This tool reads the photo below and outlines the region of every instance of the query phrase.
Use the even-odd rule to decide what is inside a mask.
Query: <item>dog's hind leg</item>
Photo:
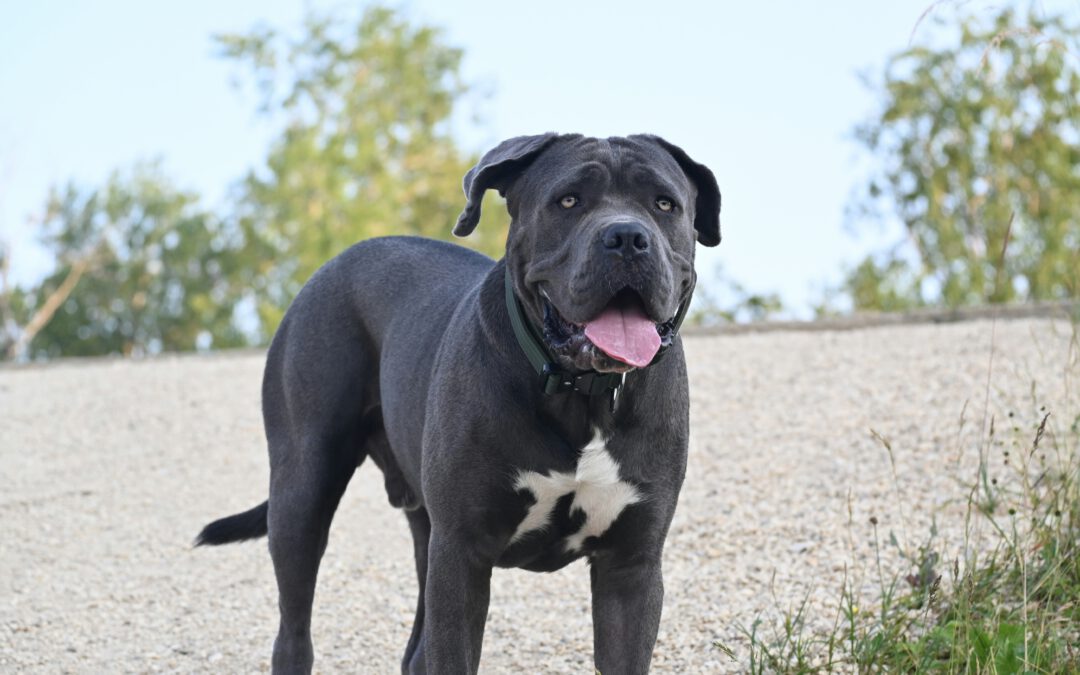
[[[268,515],[269,545],[279,591],[280,626],[273,652],[273,673],[308,673],[311,669],[313,654],[310,632],[311,611],[319,565],[327,544],[330,525],[340,499],[356,467],[356,463],[317,462],[305,466],[289,467],[287,476],[281,475],[287,470],[272,473]],[[320,448],[310,447],[302,452],[310,457],[320,452]],[[298,480],[297,472],[305,475]]]
[[[427,573],[428,549],[431,527],[430,521],[426,509],[422,507],[406,513],[413,539],[416,569],[418,578],[418,603],[411,635],[402,662],[402,675],[421,675],[426,672],[422,642],[425,604],[425,589]]]
[[[270,490],[267,521],[270,550],[279,592],[280,625],[274,645],[272,665],[274,673],[310,673],[313,660],[310,619],[319,565],[325,550],[334,513],[352,475],[364,457],[365,420],[362,411],[366,370],[355,348],[350,352],[332,345],[320,350],[309,344],[291,352],[276,340],[269,355],[263,390],[264,415],[271,460]]]

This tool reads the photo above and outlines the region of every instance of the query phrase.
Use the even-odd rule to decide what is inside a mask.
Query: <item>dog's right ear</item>
[[[555,132],[540,135],[515,137],[504,141],[484,155],[476,165],[467,172],[463,180],[463,188],[468,201],[453,230],[453,234],[460,237],[465,237],[473,231],[480,219],[482,199],[487,189],[495,188],[503,197],[515,177],[547,147],[559,136]]]

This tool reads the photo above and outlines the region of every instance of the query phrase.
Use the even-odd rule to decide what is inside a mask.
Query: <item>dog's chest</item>
[[[554,546],[557,550],[548,553],[576,558],[585,552],[586,542],[604,535],[628,507],[641,501],[643,496],[636,486],[620,477],[620,466],[608,449],[603,437],[597,432],[581,453],[575,470],[571,472],[551,472],[519,471],[514,482],[515,490],[526,495],[533,500],[510,540],[510,546],[527,545],[530,541],[548,548]]]

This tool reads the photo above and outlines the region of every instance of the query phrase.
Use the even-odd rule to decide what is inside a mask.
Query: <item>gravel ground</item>
[[[902,539],[921,540],[935,512],[947,546],[958,544],[964,491],[957,479],[969,477],[985,410],[1004,428],[1010,411],[1026,435],[1042,404],[1063,412],[1068,402],[1064,375],[1070,332],[1068,325],[1044,320],[1014,320],[829,332],[791,332],[686,338],[691,377],[693,434],[687,480],[665,552],[666,600],[653,672],[732,672],[744,667],[713,646],[719,640],[747,658],[741,629],[808,596],[813,624],[830,626],[846,569],[859,588],[873,588],[870,516]],[[258,403],[261,353],[72,362],[0,369],[0,670],[7,672],[266,672],[276,623],[275,588],[264,542],[213,549],[190,549],[191,538],[208,520],[250,507],[266,498],[267,467]],[[409,633],[416,590],[406,521],[386,504],[377,470],[367,463],[355,477],[336,518],[320,581],[314,620],[317,671],[394,673]],[[553,575],[496,570],[481,672],[592,673],[587,569],[579,562]],[[895,452],[895,481],[887,454],[870,429],[889,439]],[[996,335],[990,386],[987,379],[992,334]],[[885,568],[901,570],[887,551]]]

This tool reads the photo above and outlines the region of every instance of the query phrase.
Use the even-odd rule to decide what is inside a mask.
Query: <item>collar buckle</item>
[[[573,387],[574,382],[566,377],[566,376],[554,363],[548,362],[543,365],[540,374],[540,381],[541,389],[545,395],[550,395],[562,390]]]

